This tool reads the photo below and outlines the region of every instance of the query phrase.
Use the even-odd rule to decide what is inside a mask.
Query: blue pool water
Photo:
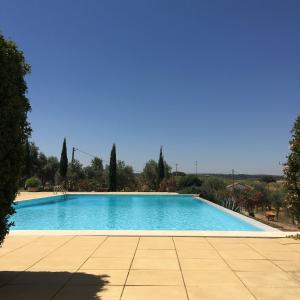
[[[15,225],[12,229],[19,230],[204,230],[261,231],[263,230],[249,223],[189,195],[86,195],[68,195],[66,199],[62,196],[57,196],[20,202],[16,204],[16,214],[11,218]]]

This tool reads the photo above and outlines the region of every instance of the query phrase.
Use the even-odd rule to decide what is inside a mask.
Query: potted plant
[[[28,179],[27,179],[25,183],[25,188],[28,190],[26,191],[33,192],[38,192],[40,188],[41,184],[39,179],[36,177],[32,177]]]

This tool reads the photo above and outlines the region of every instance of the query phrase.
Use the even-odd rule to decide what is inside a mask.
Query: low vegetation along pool
[[[80,195],[57,196],[19,202],[16,205],[16,214],[11,218],[15,225],[12,229],[19,230],[203,230],[226,231],[262,231],[264,230],[205,202],[188,195]]]

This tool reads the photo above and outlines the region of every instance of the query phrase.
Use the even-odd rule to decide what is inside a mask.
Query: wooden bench
[[[270,211],[266,211],[265,214],[266,217],[268,221],[275,221],[275,216],[276,216],[274,212]]]

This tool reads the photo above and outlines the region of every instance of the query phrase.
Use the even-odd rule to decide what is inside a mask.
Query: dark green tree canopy
[[[68,168],[68,162],[67,151],[66,138],[64,138],[62,150],[61,154],[59,170],[60,175],[62,178],[62,179],[66,180],[67,176]]]
[[[291,151],[287,158],[287,162],[285,166],[284,171],[287,193],[287,201],[294,216],[299,223],[300,221],[300,116],[298,116],[295,121],[294,126],[292,130],[292,137],[290,141],[290,147]]]
[[[117,189],[117,165],[116,152],[116,148],[115,144],[113,144],[111,152],[109,170],[109,190],[112,191],[116,191]]]
[[[27,114],[31,109],[29,101],[26,96],[27,86],[24,77],[30,71],[30,67],[25,61],[23,53],[18,48],[14,42],[7,40],[0,33],[0,142],[0,234],[0,244],[1,244],[11,225],[8,218],[15,212],[12,205],[16,195],[19,181],[23,164],[25,144],[31,131],[29,123],[27,121]]]

